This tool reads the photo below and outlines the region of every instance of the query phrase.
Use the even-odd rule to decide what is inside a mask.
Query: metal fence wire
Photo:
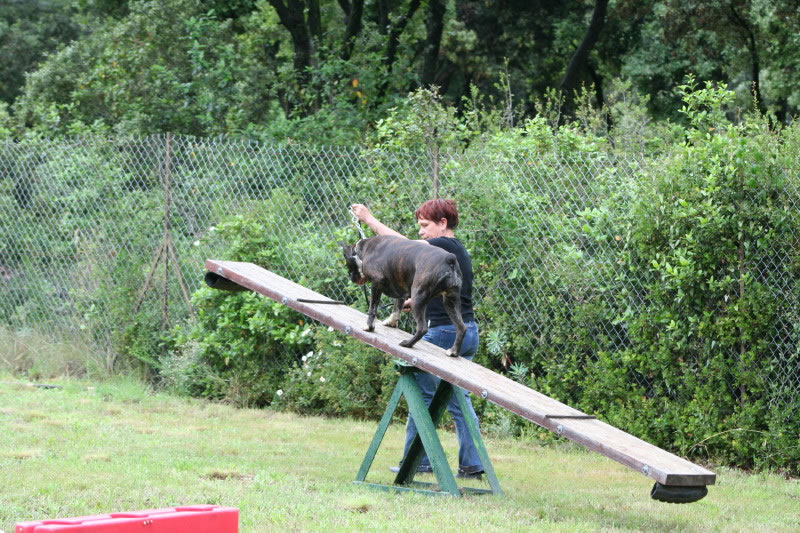
[[[282,146],[228,139],[201,139],[170,135],[127,139],[93,137],[0,144],[0,326],[12,330],[32,329],[44,335],[85,345],[113,360],[125,319],[143,311],[159,314],[165,328],[190,314],[189,298],[202,284],[206,257],[222,258],[231,243],[215,237],[217,225],[237,215],[251,215],[271,220],[265,240],[274,245],[274,271],[295,281],[309,271],[327,278],[328,297],[352,300],[353,290],[344,273],[336,241],[358,238],[347,207],[354,202],[366,202],[382,221],[411,237],[415,234],[413,210],[434,195],[456,199],[463,217],[459,235],[472,253],[476,271],[476,312],[495,343],[539,350],[540,357],[560,358],[575,349],[574,343],[584,343],[589,358],[600,352],[620,353],[630,346],[626,322],[647,302],[648,273],[631,276],[624,261],[626,209],[657,170],[648,159],[556,155],[550,157],[438,154],[435,161],[425,153],[398,153],[359,149]],[[799,250],[798,234],[780,250],[765,250],[750,269],[765,280],[782,310],[757,364],[776,401],[796,405],[800,379],[800,281],[784,267],[787,250]],[[570,317],[570,325],[585,321],[588,332],[581,339],[569,339],[560,323],[578,301],[582,310],[603,316]],[[791,198],[798,198],[796,174],[786,182]],[[646,377],[630,373],[646,387]]]

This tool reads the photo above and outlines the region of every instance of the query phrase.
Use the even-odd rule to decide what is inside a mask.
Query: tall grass
[[[96,383],[66,379],[47,382],[57,388],[38,388],[5,375],[0,379],[0,530],[10,532],[17,521],[74,516],[202,503],[234,506],[239,509],[241,532],[282,531],[619,531],[799,531],[800,482],[768,474],[752,475],[739,471],[715,468],[719,479],[706,498],[689,506],[657,503],[648,497],[652,481],[606,458],[566,443],[544,446],[518,440],[487,437],[487,446],[506,496],[432,497],[374,491],[351,484],[376,427],[373,422],[305,417],[271,411],[242,409],[159,394],[129,377]],[[392,425],[366,480],[381,483],[392,483],[388,467],[396,463],[401,453],[404,427]],[[455,436],[445,433],[441,437],[449,458],[456,458]]]
[[[111,358],[98,353],[95,349],[86,349],[87,344],[76,340],[75,336],[53,333],[43,334],[32,329],[12,330],[0,324],[0,371],[27,376],[33,380],[54,378],[59,376],[76,377],[103,378],[110,374]]]

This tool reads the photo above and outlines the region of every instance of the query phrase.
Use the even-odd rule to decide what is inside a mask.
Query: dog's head
[[[362,285],[367,282],[364,276],[362,266],[362,259],[358,254],[358,242],[354,245],[348,245],[340,242],[339,244],[342,246],[343,252],[351,281],[358,285]]]

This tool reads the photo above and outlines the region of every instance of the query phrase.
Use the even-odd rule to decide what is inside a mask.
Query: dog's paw
[[[455,352],[454,352],[452,348],[448,349],[445,352],[446,355],[452,357],[456,357],[459,355]]]
[[[375,328],[374,329],[374,325],[372,326],[368,325],[363,328],[363,331],[369,332],[373,332]]]
[[[413,343],[409,340],[404,340],[400,342],[399,345],[403,347],[412,347],[413,345]]]
[[[394,317],[390,317],[386,319],[381,323],[385,326],[394,328],[397,327],[398,320],[393,318]]]

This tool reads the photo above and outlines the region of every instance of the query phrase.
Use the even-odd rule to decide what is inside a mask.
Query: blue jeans
[[[454,386],[453,393],[447,407],[454,421],[459,445],[459,467],[473,470],[482,468],[477,450],[468,431],[464,416],[471,416],[478,428],[478,420],[470,399],[469,392]],[[455,340],[456,331],[453,325],[430,327],[423,340],[444,348],[450,348]],[[425,372],[414,372],[414,377],[421,390],[426,405],[430,405],[441,379]],[[474,357],[477,351],[479,342],[477,324],[473,322],[466,322],[467,329],[461,348],[460,356],[470,360]],[[408,455],[409,448],[417,434],[417,428],[410,415],[407,424],[404,457]],[[462,413],[456,395],[461,393],[465,396],[468,413]],[[421,466],[430,466],[427,455],[422,458]]]

